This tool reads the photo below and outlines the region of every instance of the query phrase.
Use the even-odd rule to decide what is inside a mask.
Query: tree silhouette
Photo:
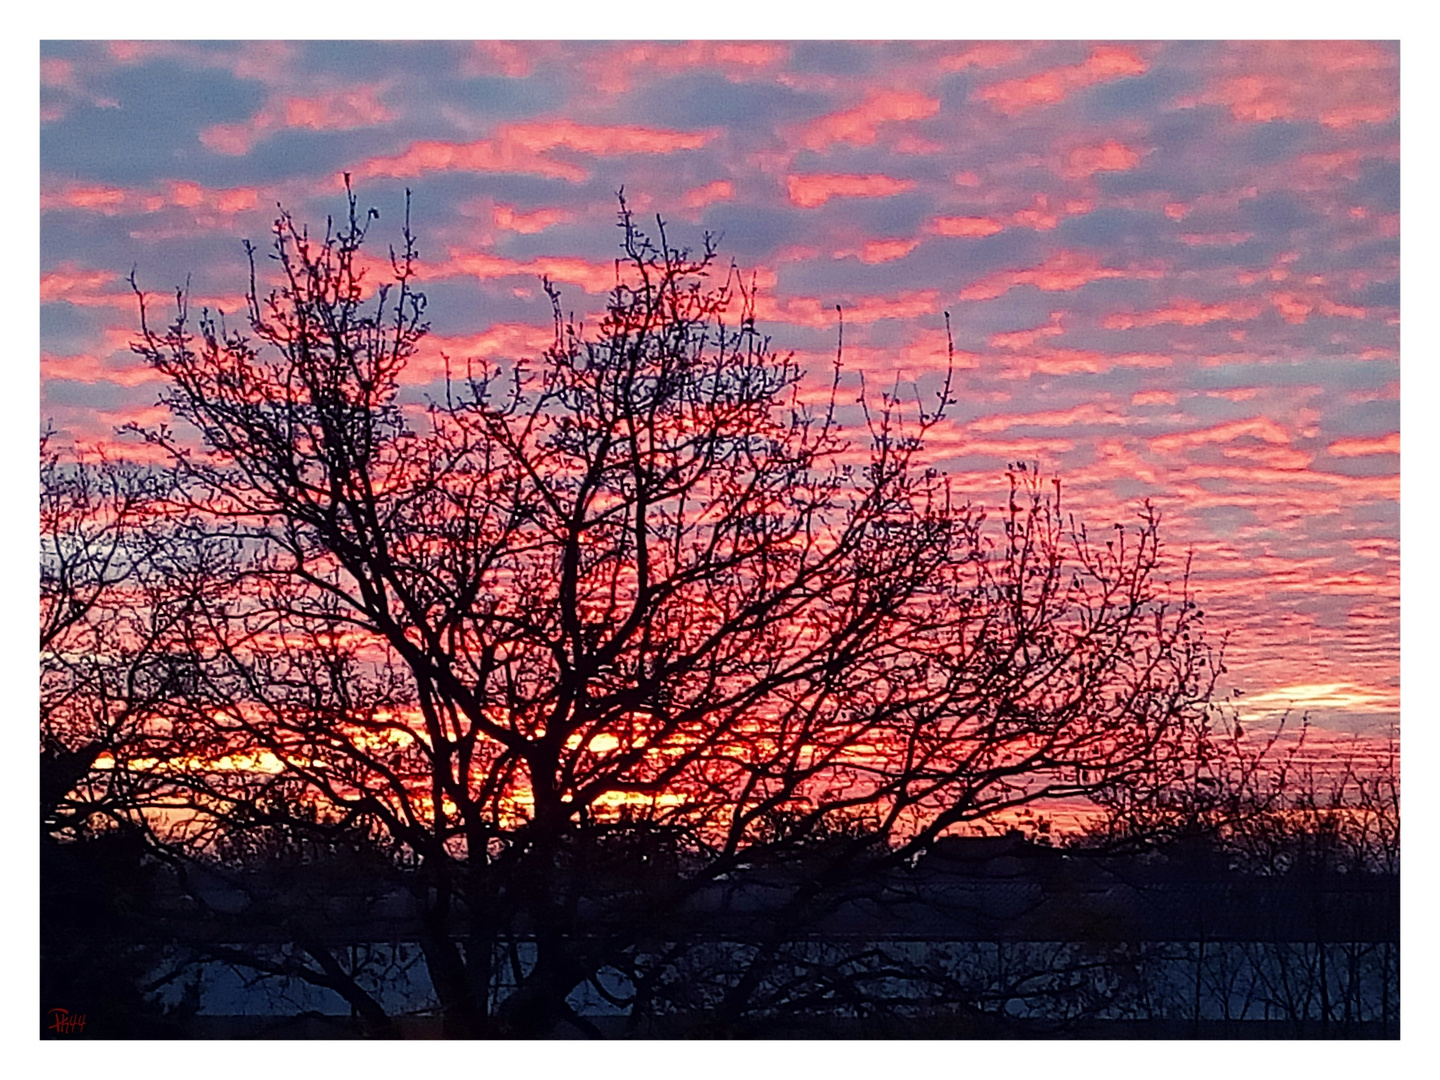
[[[161,555],[156,517],[163,476],[66,445],[48,429],[40,440],[40,689],[41,1008],[61,1007],[87,1018],[87,1030],[98,1037],[175,1036],[187,1007],[166,1008],[153,992],[183,975],[138,929],[137,913],[153,900],[157,867],[133,814],[160,794],[165,782],[140,770],[109,768],[152,737],[145,732],[176,691],[174,665],[162,646],[173,628],[174,606],[191,592],[179,566]]]
[[[1146,798],[1183,777],[1209,730],[1206,709],[1218,664],[1181,571],[1168,583],[1153,510],[1097,540],[1062,512],[1060,492],[1021,465],[995,518],[956,498],[922,452],[951,399],[948,379],[932,404],[903,405],[895,393],[866,398],[862,425],[842,424],[841,360],[818,406],[798,367],[754,325],[752,292],[707,239],[696,253],[643,233],[621,199],[622,251],[604,319],[589,327],[566,315],[552,285],[555,343],[535,360],[454,362],[441,395],[419,406],[405,393],[404,374],[428,330],[411,229],[385,266],[362,250],[371,221],[351,194],[346,218],[315,237],[282,212],[272,235],[277,287],[261,292],[254,259],[243,327],[189,309],[183,292],[168,327],[153,326],[143,293],[138,351],[169,383],[163,399],[179,426],[136,431],[168,460],[166,513],[151,526],[156,546],[193,568],[160,651],[187,679],[112,771],[134,778],[158,840],[192,857],[354,837],[413,890],[426,964],[450,1035],[545,1034],[564,1022],[595,1033],[568,1001],[584,985],[626,1009],[643,1010],[647,979],[697,938],[715,885],[749,872],[772,882],[776,899],[751,921],[756,948],[726,994],[725,1011],[739,1016],[786,941],[882,870],[905,863],[950,829],[1052,797]],[[333,987],[344,967],[319,944],[290,973]]]
[[[130,740],[165,694],[166,666],[161,655],[178,583],[158,554],[156,514],[163,479],[143,469],[65,445],[48,429],[40,440],[40,705],[42,830],[60,833],[83,829],[89,816],[117,813],[131,800],[117,789],[126,781],[122,773],[76,789],[82,780],[95,779],[95,764]]]

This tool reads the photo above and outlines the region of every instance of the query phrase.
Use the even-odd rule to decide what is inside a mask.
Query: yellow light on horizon
[[[1364,687],[1348,682],[1305,683],[1275,688],[1245,697],[1241,702],[1242,707],[1251,708],[1260,707],[1259,711],[1271,712],[1287,709],[1339,709],[1398,710],[1398,702],[1391,693]]]

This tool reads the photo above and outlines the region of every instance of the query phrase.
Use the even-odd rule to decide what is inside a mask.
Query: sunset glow
[[[1066,504],[1091,522],[1127,521],[1142,498],[1157,502],[1172,553],[1194,550],[1193,582],[1214,633],[1229,632],[1227,681],[1255,713],[1306,712],[1317,726],[1383,735],[1398,718],[1398,48],[1379,43],[749,43],[211,44],[46,43],[42,51],[42,414],[79,442],[115,447],[117,424],[155,418],[156,376],[127,348],[138,324],[128,269],[159,305],[188,272],[195,296],[231,315],[242,309],[242,237],[263,242],[277,200],[311,223],[338,209],[342,172],[381,213],[375,235],[392,238],[409,185],[434,333],[405,376],[412,401],[437,392],[446,363],[533,355],[549,341],[550,317],[537,278],[551,278],[577,313],[595,315],[614,280],[614,192],[621,187],[642,218],[663,214],[673,241],[696,243],[707,228],[757,291],[755,311],[779,348],[798,352],[821,395],[844,309],[844,393],[911,380],[932,392],[945,361],[944,311],[955,329],[957,406],[931,439],[930,459],[982,504],[1000,501],[1006,462],[1024,459],[1063,479]]]
[[[40,42],[39,826],[41,1038],[836,1040],[1396,1039],[1400,1029],[1400,42],[1383,40],[955,41],[905,34],[905,13],[876,12],[892,41],[610,40],[636,13],[609,13],[594,41],[563,6],[542,16],[575,40],[57,40]],[[744,31],[744,6],[702,12]],[[400,10],[398,33],[441,24]],[[360,8],[327,13],[349,35]]]

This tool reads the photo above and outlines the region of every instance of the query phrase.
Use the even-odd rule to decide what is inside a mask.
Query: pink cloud
[[[866,241],[860,257],[862,262],[869,264],[881,263],[901,258],[910,253],[921,242],[915,238],[886,238]]]
[[[1098,426],[1124,426],[1129,422],[1124,413],[1111,407],[1087,403],[1070,409],[1024,414],[993,414],[968,424],[969,430],[981,433],[998,432],[1021,426],[1045,427]]]
[[[1063,249],[1049,257],[1040,266],[1018,270],[1005,270],[989,275],[961,291],[960,298],[964,300],[986,300],[996,298],[1021,285],[1031,285],[1044,291],[1072,291],[1099,279],[1153,276],[1159,272],[1129,270],[1102,266],[1094,256]]]
[[[1020,349],[1033,347],[1041,339],[1063,335],[1064,329],[1060,324],[1062,312],[1053,312],[1049,324],[1031,329],[993,334],[988,341],[992,348]]]
[[[1399,494],[1399,475],[1354,477],[1308,469],[1303,476],[1304,481],[1315,486],[1292,497],[1291,512],[1296,518],[1305,518],[1317,513],[1336,512],[1348,501],[1352,504],[1362,500],[1397,501]],[[1174,480],[1193,479],[1204,481],[1233,480],[1245,485],[1276,485],[1278,489],[1293,492],[1297,478],[1294,471],[1256,466],[1243,466],[1208,463],[1195,463],[1173,472]],[[1187,504],[1201,506],[1210,505],[1243,504],[1244,493],[1209,490],[1201,486],[1181,492]],[[1267,493],[1253,495],[1252,505],[1275,508],[1275,495]],[[1335,490],[1327,494],[1319,484]]]
[[[1137,406],[1158,405],[1173,405],[1177,403],[1177,398],[1174,393],[1162,390],[1146,390],[1133,393],[1130,404]]]
[[[1080,146],[1071,149],[1064,157],[1061,174],[1072,179],[1086,178],[1098,172],[1107,171],[1126,171],[1138,165],[1142,157],[1141,152],[1110,138],[1101,144]]]
[[[930,220],[925,226],[926,231],[943,236],[982,237],[996,234],[1007,227],[1020,227],[1043,231],[1053,230],[1067,217],[1089,213],[1096,207],[1091,199],[1073,198],[1053,204],[1048,194],[1041,193],[1034,196],[1029,206],[1004,214],[993,212],[984,216],[939,216]]]
[[[1223,80],[1202,100],[1211,103],[1228,105],[1236,120],[1262,122],[1289,117],[1294,111],[1283,80],[1273,77],[1250,75]]]
[[[173,205],[185,208],[192,208],[200,206],[205,202],[205,189],[201,185],[190,180],[173,181],[168,184],[168,201]]]
[[[40,83],[43,90],[40,117],[43,124],[63,119],[73,106],[81,103],[100,108],[119,108],[119,102],[86,89],[82,82],[74,62],[56,57],[43,57],[40,62]]]
[[[928,372],[943,372],[950,366],[951,360],[942,332],[922,332],[913,335],[909,341],[897,345],[875,346],[845,345],[843,357],[844,369],[895,375],[907,380],[915,379]],[[796,351],[796,362],[809,371],[810,401],[818,404],[827,400],[831,384],[831,366],[836,354],[832,351]],[[958,349],[953,354],[954,367],[956,371],[977,369],[983,358],[980,354]],[[844,308],[846,325],[853,325],[852,307]],[[832,321],[826,327],[834,327],[832,307]]]
[[[92,341],[84,352],[72,355],[61,355],[43,350],[40,359],[40,369],[43,380],[62,380],[91,384],[105,382],[124,387],[133,387],[147,383],[163,381],[164,377],[155,371],[131,350],[130,346],[137,336],[137,326],[134,320],[138,307],[132,293],[127,292],[106,295],[107,305],[123,310],[124,322],[104,326],[90,336]]]
[[[1014,212],[1009,219],[1010,224],[1020,227],[1028,227],[1040,232],[1055,229],[1063,218],[1091,212],[1094,208],[1093,202],[1083,199],[1075,199],[1067,200],[1058,207],[1052,206],[1049,196],[1043,193],[1035,196],[1031,206]]]
[[[1014,44],[999,42],[983,42],[968,48],[961,52],[942,57],[936,65],[940,70],[948,72],[963,70],[970,67],[989,68],[1001,67],[1019,60],[1025,55],[1025,50]]]
[[[785,45],[772,42],[742,41],[708,43],[713,61],[723,67],[754,68],[769,68],[783,63],[789,58],[789,48]]]
[[[1276,120],[1309,120],[1340,130],[1360,124],[1386,123],[1398,113],[1398,65],[1395,53],[1373,41],[1271,41],[1232,43],[1209,86],[1197,97],[1180,102],[1184,106],[1211,104],[1227,107],[1235,120],[1245,123],[1263,123]]]
[[[214,204],[216,209],[222,213],[236,213],[254,208],[258,200],[258,192],[253,188],[236,188],[216,192]]]
[[[141,63],[157,57],[167,57],[173,55],[170,47],[173,43],[158,41],[111,41],[106,44],[106,50],[113,59],[122,64]]]
[[[991,84],[978,89],[974,95],[1005,115],[1014,115],[1035,107],[1057,104],[1077,90],[1106,81],[1144,74],[1149,68],[1148,63],[1131,49],[1115,46],[1096,46],[1083,63],[1051,69],[1026,77]]]
[[[396,118],[396,113],[382,104],[378,97],[381,86],[359,86],[346,89],[329,91],[310,97],[281,96],[271,101],[247,122],[213,125],[200,131],[200,142],[215,152],[228,155],[244,155],[257,142],[282,129],[348,130],[388,123]]]
[[[1246,242],[1254,236],[1254,232],[1244,231],[1221,233],[1191,233],[1181,234],[1179,238],[1185,245],[1202,247],[1213,246],[1235,246]]]
[[[1287,175],[1298,189],[1313,191],[1333,190],[1347,183],[1358,180],[1365,163],[1375,160],[1399,160],[1398,143],[1382,146],[1357,147],[1302,155],[1293,161],[1286,162]],[[1369,214],[1365,207],[1350,208],[1350,216],[1362,220]]]
[[[861,197],[866,198],[889,197],[915,188],[915,181],[895,178],[881,174],[862,175],[846,174],[818,174],[798,175],[792,174],[787,177],[787,188],[790,201],[799,207],[810,208],[817,207],[835,197]]]
[[[1003,367],[997,374],[1002,378],[1013,379],[1026,378],[1036,374],[1057,375],[1082,374],[1101,374],[1118,367],[1161,368],[1172,366],[1173,360],[1169,355],[1151,353],[1114,353],[1094,350],[1059,348],[1046,348],[1031,352],[1021,352],[1003,359]]]
[[[450,371],[457,375],[465,374],[467,360],[506,360],[534,358],[554,343],[554,327],[520,323],[498,323],[477,334],[444,336],[432,335],[423,340],[420,351],[406,367],[405,381],[412,384],[429,382],[445,375],[448,357]]]
[[[623,45],[607,51],[581,65],[592,77],[598,89],[608,94],[620,94],[628,91],[636,81],[663,76],[688,69],[713,68],[732,81],[750,79],[769,72],[783,64],[789,58],[789,46],[778,42],[749,41],[731,42],[709,41],[694,41],[681,43],[647,42]]]
[[[1369,309],[1355,305],[1348,305],[1335,302],[1321,296],[1318,301],[1318,306],[1323,315],[1357,319],[1363,319],[1368,317]]]
[[[1340,304],[1318,294],[1304,291],[1271,292],[1267,298],[1286,322],[1296,324],[1305,322],[1309,315],[1317,310],[1324,316],[1363,319],[1367,317],[1367,309],[1359,306]]]
[[[945,153],[947,148],[944,143],[920,136],[914,133],[901,133],[895,137],[891,144],[891,149],[894,153],[912,155],[933,155]]]
[[[315,130],[343,130],[386,123],[394,119],[397,114],[378,100],[379,87],[361,86],[347,90],[330,92],[314,97],[286,97],[280,104],[284,126],[290,128],[303,128]]]
[[[471,77],[499,73],[509,78],[523,78],[529,76],[534,68],[531,57],[525,46],[531,44],[505,41],[479,41],[471,43],[471,50],[462,63],[462,74]]]
[[[716,131],[687,132],[630,125],[586,125],[567,120],[525,122],[502,126],[493,138],[467,143],[416,140],[397,156],[371,158],[359,163],[353,171],[359,177],[406,177],[434,171],[530,173],[577,182],[586,179],[590,173],[579,166],[545,156],[554,149],[566,149],[586,155],[668,154],[702,147],[719,135]]]
[[[983,237],[993,235],[1003,230],[1005,225],[993,218],[977,216],[966,217],[958,216],[943,216],[932,219],[926,226],[927,230],[937,235],[956,237]]]
[[[41,373],[43,379],[75,381],[92,384],[103,381],[126,387],[132,387],[150,382],[165,381],[166,377],[143,363],[127,363],[118,365],[91,354],[63,356],[47,353],[41,353]],[[134,338],[134,331],[129,331],[129,337]]]
[[[47,302],[66,300],[76,304],[92,303],[99,290],[118,279],[114,272],[101,269],[86,269],[77,267],[72,264],[65,264],[54,271],[40,275],[40,301]]]
[[[1315,458],[1313,453],[1286,446],[1261,445],[1257,446],[1252,444],[1235,447],[1227,447],[1222,450],[1222,456],[1228,459],[1247,461],[1268,469],[1285,470],[1306,470]]]
[[[1037,201],[1037,206],[1015,212],[1011,217],[1011,223],[1017,226],[1031,228],[1037,231],[1048,231],[1057,227],[1060,220],[1059,215],[1049,212],[1044,205],[1047,200],[1042,195]]]
[[[570,211],[562,208],[541,208],[527,212],[518,211],[515,207],[503,204],[495,204],[492,209],[492,220],[498,228],[523,234],[532,234],[540,232],[556,224],[572,221],[575,215]]]
[[[468,143],[421,140],[413,142],[398,155],[373,157],[358,163],[352,171],[358,177],[413,177],[428,172],[528,173],[578,182],[588,178],[588,171],[572,164],[551,160],[514,145],[508,145],[496,140],[484,140]]]
[[[688,191],[682,196],[682,205],[688,209],[699,209],[716,202],[727,201],[734,197],[733,184],[727,180],[717,180]]]
[[[1327,127],[1346,128],[1361,123],[1382,123],[1388,121],[1397,111],[1393,105],[1383,103],[1361,103],[1349,105],[1339,105],[1320,114],[1320,122]]]
[[[69,89],[78,89],[73,63],[64,59],[51,57],[42,59],[40,65],[41,85],[47,87]]]
[[[891,296],[873,296],[853,298],[842,304],[845,324],[866,324],[888,318],[906,319],[935,314],[939,311],[939,293],[935,290],[918,290]],[[824,302],[815,297],[789,297],[781,299],[763,292],[756,300],[755,312],[758,319],[816,328],[831,328],[837,325],[838,319],[834,302]]]
[[[1144,312],[1114,313],[1105,317],[1102,324],[1106,329],[1128,329],[1174,323],[1182,326],[1193,327],[1217,321],[1245,321],[1257,318],[1263,310],[1262,305],[1254,301],[1224,301],[1208,304],[1186,298],[1178,298],[1167,307]]]
[[[444,351],[454,355],[514,357],[529,355],[547,348],[554,342],[554,329],[552,325],[538,325],[522,323],[497,323],[476,334],[470,335],[433,336],[426,339],[429,345],[437,351]]]
[[[1285,428],[1272,419],[1262,416],[1229,422],[1205,428],[1158,437],[1150,440],[1149,445],[1152,450],[1162,453],[1191,449],[1202,445],[1231,442],[1242,437],[1254,438],[1273,445],[1289,445],[1290,435]]]
[[[861,197],[866,198],[889,197],[915,188],[914,180],[895,178],[881,174],[862,175],[846,174],[819,174],[797,175],[787,175],[787,189],[791,203],[806,208],[818,207],[834,197]]]
[[[837,143],[868,145],[875,141],[880,124],[923,119],[933,115],[940,109],[938,99],[913,91],[880,90],[871,92],[863,103],[851,109],[819,117],[803,127],[799,133],[800,146],[820,152]]]
[[[1336,457],[1351,457],[1381,454],[1398,454],[1400,450],[1400,436],[1398,432],[1375,438],[1355,438],[1341,439],[1331,443],[1326,449],[1329,454]]]
[[[272,87],[290,84],[300,63],[300,46],[294,43],[274,40],[249,40],[225,48],[194,42],[151,40],[107,43],[106,48],[112,60],[124,65],[142,64],[159,60],[170,60],[193,70],[214,69],[226,71],[237,78],[257,81]]]
[[[257,204],[259,193],[255,188],[208,189],[193,181],[175,181],[168,184],[167,199],[170,205],[187,209],[202,208],[212,209],[225,213],[234,213],[254,208]]]
[[[1313,304],[1304,298],[1292,293],[1275,292],[1269,294],[1268,299],[1286,322],[1291,323],[1303,323],[1314,308]]]
[[[109,216],[119,213],[154,213],[168,207],[230,215],[250,210],[257,206],[262,194],[258,189],[247,187],[213,189],[189,180],[167,181],[162,193],[148,192],[96,185],[68,185],[55,190],[41,192],[41,212],[57,210],[76,210],[96,212]]]
[[[94,210],[109,216],[117,213],[126,200],[127,192],[123,189],[98,185],[71,185],[59,191],[41,192],[41,210],[66,209]]]
[[[1245,203],[1258,197],[1261,189],[1255,184],[1248,184],[1239,188],[1222,189],[1203,193],[1188,201],[1167,201],[1162,208],[1165,217],[1180,222],[1199,210],[1223,214],[1235,211]],[[1296,161],[1285,162],[1285,184],[1290,187],[1295,181]]]
[[[419,265],[419,275],[422,281],[460,276],[471,276],[481,280],[493,280],[521,276],[534,278],[545,277],[556,281],[577,285],[590,294],[605,294],[616,285],[616,268],[613,262],[596,263],[570,256],[540,256],[526,261],[522,261],[480,252],[466,253],[453,251],[444,263]]]
[[[1069,439],[1032,437],[1001,440],[995,439],[979,439],[959,436],[949,439],[933,437],[927,440],[927,448],[935,459],[976,455],[994,458],[1006,461],[1037,460],[1056,457],[1074,451],[1075,443]]]
[[[719,134],[715,130],[690,132],[650,128],[637,125],[588,125],[566,120],[518,123],[501,128],[501,139],[535,153],[543,153],[556,148],[566,148],[582,153],[602,156],[632,154],[667,154],[682,150],[702,148]]]

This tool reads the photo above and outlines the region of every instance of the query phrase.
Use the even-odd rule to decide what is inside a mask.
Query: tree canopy
[[[842,423],[842,347],[825,396],[755,325],[753,290],[706,237],[697,251],[671,245],[663,221],[648,235],[620,201],[621,255],[603,319],[589,327],[568,314],[549,282],[555,341],[538,358],[448,359],[443,388],[421,403],[405,376],[429,329],[410,227],[386,264],[364,248],[372,222],[351,194],[346,215],[316,236],[282,212],[269,251],[278,284],[263,291],[253,248],[247,309],[238,327],[178,296],[174,317],[158,327],[143,293],[137,351],[163,376],[174,425],[132,430],[152,450],[140,559],[166,588],[134,606],[146,623],[92,649],[130,648],[152,674],[121,739],[108,737],[105,785],[130,792],[133,815],[172,856],[237,869],[261,859],[350,850],[409,883],[424,928],[424,958],[451,1034],[544,1033],[578,1018],[566,999],[605,968],[627,972],[629,1001],[693,934],[696,896],[730,874],[767,867],[787,883],[756,935],[777,943],[882,868],[902,865],[949,830],[1061,796],[1141,809],[1193,775],[1210,742],[1210,700],[1219,666],[1182,566],[1166,562],[1152,508],[1097,538],[1062,510],[1060,487],[1019,464],[995,512],[960,500],[926,456],[926,438],[953,402],[948,378],[930,403],[903,404],[898,393],[862,397],[863,424]],[[332,988],[347,978],[335,955],[312,943],[287,971]],[[764,977],[764,948],[727,990],[727,1007],[740,1010]],[[100,745],[74,724],[69,746]]]

